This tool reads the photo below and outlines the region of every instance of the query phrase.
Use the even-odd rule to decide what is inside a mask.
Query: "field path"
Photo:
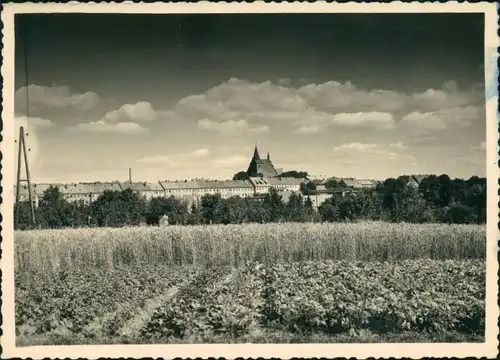
[[[105,325],[115,317],[119,312],[123,310],[126,306],[119,304],[117,309],[114,311],[106,313],[105,314],[94,319],[84,327],[81,333],[84,337],[89,338],[96,338],[101,337],[104,330]]]
[[[180,286],[173,286],[165,293],[150,299],[146,301],[146,303],[143,308],[138,309],[136,315],[127,321],[117,333],[118,336],[122,337],[131,338],[138,334],[139,334],[140,329],[144,327],[151,318],[155,310],[161,306],[164,303],[172,299],[177,293],[179,289],[183,284],[178,285]]]

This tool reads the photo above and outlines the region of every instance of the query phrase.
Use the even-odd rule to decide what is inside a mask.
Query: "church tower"
[[[257,143],[255,145],[254,152],[253,156],[249,164],[247,171],[248,176],[253,177],[261,176],[266,177],[273,177],[278,175],[278,174],[272,163],[270,159],[270,153],[267,154],[267,159],[261,159],[260,155],[258,150]]]

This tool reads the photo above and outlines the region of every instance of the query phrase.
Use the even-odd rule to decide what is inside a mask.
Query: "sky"
[[[290,170],[308,171],[311,175],[383,179],[404,174],[449,174],[453,177],[486,176],[486,133],[484,79],[484,14],[197,14],[169,15],[63,14],[23,15],[15,16],[15,121],[26,127],[32,182],[126,181],[131,167],[133,181],[181,180],[200,177],[224,179],[247,167],[256,141],[262,157],[269,152],[275,167]]]

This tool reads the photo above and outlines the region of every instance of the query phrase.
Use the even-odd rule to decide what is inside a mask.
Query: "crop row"
[[[182,338],[189,337],[193,339],[206,339],[221,334],[228,335],[235,338],[245,334],[260,323],[259,301],[262,283],[257,272],[252,271],[259,268],[245,268],[240,269],[230,268],[219,268],[215,271],[208,272],[198,283],[193,283],[181,289],[173,301],[158,309],[152,317],[150,322],[142,329],[142,337],[164,340],[171,337]]]
[[[264,329],[299,334],[338,334],[361,330],[380,333],[412,331],[430,333],[454,332],[468,334],[484,334],[485,308],[485,267],[483,262],[475,260],[457,261],[407,260],[408,261],[378,263],[337,261],[282,263],[266,266],[260,263],[248,263],[238,268],[228,267],[203,268],[154,266],[137,268],[128,267],[118,268],[105,276],[98,272],[77,270],[61,273],[56,282],[43,277],[29,283],[16,281],[16,325],[19,329],[31,327],[33,334],[47,334],[61,328],[87,338],[120,338],[129,342],[153,341],[158,343],[181,339],[204,342],[219,335],[234,340]]]
[[[468,333],[484,333],[485,303],[485,267],[483,262],[463,261],[431,261],[421,260],[389,263],[310,262],[299,264],[278,264],[268,268],[265,274],[264,301],[263,314],[268,326],[281,327],[294,332],[313,332],[340,333],[352,330],[367,329],[373,332],[386,332],[410,330],[430,332],[449,331]]]
[[[113,333],[112,327],[116,328],[120,324],[116,321],[124,322],[133,315],[132,310],[144,304],[145,300],[158,295],[175,285],[193,277],[197,270],[187,267],[175,268],[163,266],[142,266],[141,268],[129,267],[121,267],[105,273],[98,269],[75,269],[61,272],[57,279],[42,276],[33,278],[27,283],[23,277],[16,277],[15,301],[16,305],[16,326],[20,329],[24,329],[32,334],[40,334],[63,328],[72,333],[82,333],[87,336],[96,335],[92,325],[97,326],[105,333]],[[126,309],[130,309],[127,314]]]

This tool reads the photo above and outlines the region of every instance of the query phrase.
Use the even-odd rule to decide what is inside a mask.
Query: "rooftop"
[[[126,189],[130,189],[134,191],[162,191],[164,190],[160,183],[158,182],[123,182],[124,183],[120,183],[120,187],[124,190]]]
[[[177,189],[208,189],[231,188],[251,188],[252,186],[250,182],[246,180],[225,180],[219,181],[164,181],[160,182],[161,186],[166,190]]]

